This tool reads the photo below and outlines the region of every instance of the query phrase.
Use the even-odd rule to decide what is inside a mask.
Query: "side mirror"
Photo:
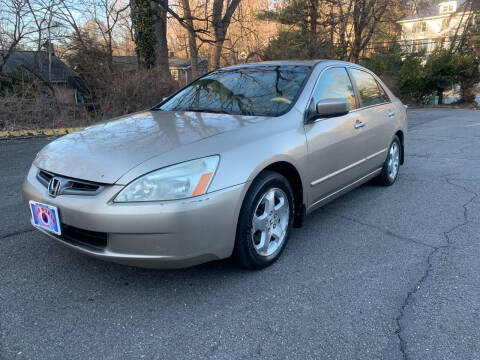
[[[326,118],[340,116],[348,114],[350,110],[350,103],[347,99],[343,98],[327,98],[319,101],[316,105],[314,110],[309,112],[308,121],[309,122],[319,118]]]

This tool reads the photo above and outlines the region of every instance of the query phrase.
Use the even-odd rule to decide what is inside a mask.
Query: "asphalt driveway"
[[[259,272],[241,270],[226,260],[183,270],[171,271],[145,270],[107,263],[86,257],[67,249],[32,229],[20,196],[21,182],[35,154],[49,140],[41,139],[0,141],[0,358],[58,359],[129,358],[194,359],[480,359],[480,126],[480,111],[430,109],[409,111],[410,131],[406,140],[406,162],[394,187],[382,188],[367,184],[321,209],[308,218],[303,228],[295,230],[281,259],[270,268]]]

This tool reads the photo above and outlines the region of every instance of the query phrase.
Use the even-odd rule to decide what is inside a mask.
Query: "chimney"
[[[43,45],[43,47],[45,51],[53,56],[55,56],[55,52],[53,43],[52,43],[48,40],[46,40]]]

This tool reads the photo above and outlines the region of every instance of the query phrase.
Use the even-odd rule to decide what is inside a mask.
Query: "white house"
[[[401,38],[403,45],[413,52],[424,50],[428,56],[436,47],[441,46],[447,48],[453,40],[458,29],[457,38],[462,32],[463,26],[458,25],[463,24],[470,18],[469,13],[463,11],[463,0],[455,1],[446,1],[434,4],[420,11],[416,14],[398,22],[402,26]]]

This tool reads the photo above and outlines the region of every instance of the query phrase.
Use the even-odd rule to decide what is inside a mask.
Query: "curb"
[[[64,128],[54,129],[32,130],[28,130],[6,131],[0,131],[0,140],[13,139],[17,139],[34,137],[49,136],[57,136],[64,135],[83,129],[83,127],[78,127],[74,128]]]

